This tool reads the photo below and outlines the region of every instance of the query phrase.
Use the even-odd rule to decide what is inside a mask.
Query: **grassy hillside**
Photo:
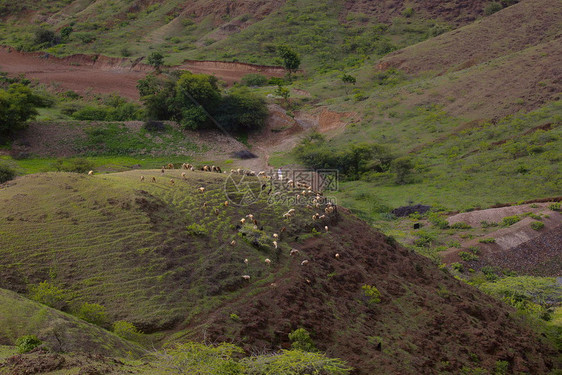
[[[27,335],[35,335],[42,341],[45,348],[55,351],[90,353],[100,355],[121,357],[142,355],[143,351],[140,346],[127,341],[99,327],[62,312],[30,300],[9,290],[0,289],[0,344],[14,346],[18,338]]]
[[[233,341],[249,351],[265,347],[271,349],[288,346],[288,333],[299,327],[307,328],[320,349],[345,359],[362,373],[412,373],[484,368],[492,371],[499,361],[507,361],[516,372],[527,368],[538,374],[548,372],[552,352],[502,304],[433,267],[429,260],[406,251],[342,209],[320,221],[310,218],[317,211],[323,213],[324,207],[309,209],[301,205],[266,202],[269,197],[295,197],[296,193],[268,195],[259,184],[251,185],[256,193],[263,192],[255,202],[247,206],[225,205],[225,188],[238,203],[242,197],[225,175],[205,172],[188,172],[187,179],[182,179],[180,170],[146,170],[103,175],[86,176],[68,173],[50,173],[24,176],[1,187],[0,246],[3,265],[0,269],[2,287],[26,293],[44,279],[65,291],[70,307],[86,302],[105,305],[109,320],[127,320],[164,341],[180,341],[207,338],[214,342]],[[258,222],[257,228],[239,221],[251,212]],[[296,210],[294,217],[285,220],[282,215],[291,207]],[[429,344],[447,341],[447,350]],[[275,250],[273,232],[281,235]],[[289,255],[292,248],[300,249],[299,256]],[[248,282],[242,275],[252,276]]]

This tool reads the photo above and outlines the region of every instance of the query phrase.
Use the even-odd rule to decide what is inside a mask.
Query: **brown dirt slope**
[[[552,365],[547,358],[551,351],[537,339],[536,335],[512,318],[514,311],[499,302],[456,280],[445,272],[439,270],[428,260],[399,247],[361,221],[341,211],[340,221],[331,227],[329,234],[309,240],[303,244],[293,243],[301,255],[292,259],[291,270],[282,277],[274,279],[268,290],[252,296],[250,300],[242,298],[222,306],[211,315],[197,316],[187,325],[192,336],[221,341],[233,338],[249,350],[256,347],[271,348],[288,347],[287,333],[302,326],[311,332],[320,349],[332,356],[342,357],[356,367],[359,374],[409,374],[458,373],[463,366],[472,367],[469,356],[478,356],[482,368],[493,369],[497,360],[509,361],[511,372],[547,373]],[[373,285],[381,292],[381,303],[369,304],[362,291],[362,285]],[[239,322],[233,323],[230,317],[233,313],[239,316]],[[300,265],[305,258],[311,262],[305,266]]]
[[[415,74],[425,71],[434,71],[440,74],[450,70],[460,70],[552,40],[559,36],[562,30],[562,11],[558,0],[526,0],[464,27],[390,54],[381,60],[380,66],[384,68],[390,66]]]
[[[406,8],[413,8],[416,14],[422,14],[429,18],[443,20],[458,26],[464,25],[474,21],[478,17],[482,15],[484,8],[489,2],[485,0],[461,1],[463,0],[425,0],[413,2],[409,2],[402,0],[385,0],[381,1],[359,0],[348,0],[345,4],[345,14],[354,13],[363,13],[374,17],[380,22],[388,23],[395,17],[400,17]]]

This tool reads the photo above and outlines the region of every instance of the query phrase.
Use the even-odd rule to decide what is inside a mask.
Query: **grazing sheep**
[[[327,217],[324,215],[323,215],[319,216],[320,221],[321,220],[323,220]]]
[[[182,172],[181,177],[184,179],[186,179],[186,173],[184,172]]]
[[[245,258],[244,261],[245,264],[248,264],[249,262],[247,258]]]
[[[329,206],[325,208],[325,212],[326,214],[330,214],[333,213],[334,209],[334,207],[333,206]]]
[[[338,253],[336,253],[335,256],[336,259],[340,259],[340,254]]]
[[[273,236],[273,238],[278,239],[279,237],[280,236],[276,233],[274,233]]]
[[[144,181],[145,179],[145,177],[141,175],[140,177],[140,181]]]
[[[94,174],[93,170],[90,170],[88,173],[88,175],[92,176]]]
[[[206,165],[204,165],[202,170],[205,171],[209,171],[209,167]]]
[[[295,249],[293,249],[290,251],[290,255],[293,256],[294,256],[299,254],[299,250]]]
[[[200,187],[198,190],[202,193],[204,193],[205,192],[205,188],[204,187]]]
[[[167,165],[167,169],[174,169],[174,165],[171,163],[170,163]]]
[[[253,222],[255,226],[258,226],[258,221],[255,219],[253,219]]]
[[[255,219],[254,218],[254,215],[253,214],[249,214],[245,216],[251,220]]]
[[[214,212],[217,217],[219,214],[219,210],[217,209],[215,209]]]
[[[325,226],[324,228],[327,233],[329,229],[328,226]]]
[[[230,243],[231,246],[235,246],[236,245],[236,241],[234,240],[233,239]]]
[[[217,166],[216,168],[216,172],[218,173],[222,173],[222,172],[221,168]]]
[[[310,262],[308,260],[304,260],[301,262],[301,266],[304,266],[308,264]]]
[[[204,202],[203,205],[204,208],[207,207],[208,203],[206,202]]]
[[[164,174],[165,172],[165,170],[164,165],[161,170],[161,174]]]
[[[247,281],[249,281],[251,277],[248,275],[243,275],[242,278]]]
[[[269,265],[271,264],[271,260],[267,258],[265,260],[266,265],[270,266]]]
[[[309,279],[305,279],[305,280],[307,284],[311,284],[311,280]]]
[[[281,227],[283,228],[279,231],[282,233],[286,231],[286,227]]]
[[[175,183],[176,182],[172,179],[170,179],[170,184],[174,185]]]
[[[151,180],[152,182],[156,182],[156,178],[153,176]]]
[[[224,205],[225,207],[229,205],[229,202],[228,201],[224,201]]]
[[[243,219],[240,219],[240,223],[243,224],[245,224],[246,221],[245,218],[241,218]]]
[[[194,167],[192,165],[190,168],[191,171],[194,171]]]
[[[292,215],[295,213],[295,209],[291,209],[287,212]]]
[[[273,241],[273,244],[276,250],[278,248],[278,244],[277,241]]]

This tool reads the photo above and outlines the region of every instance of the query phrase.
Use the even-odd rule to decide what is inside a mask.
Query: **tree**
[[[232,89],[222,100],[217,112],[217,120],[226,130],[235,132],[242,131],[250,131],[255,130],[264,126],[268,113],[264,99],[254,94],[246,87]]]
[[[154,52],[149,55],[147,60],[149,65],[153,66],[159,72],[161,67],[164,63],[164,56],[159,52]]]
[[[408,181],[407,177],[409,176],[414,166],[411,158],[407,156],[403,156],[392,161],[391,168],[392,172],[394,172],[396,177],[395,178],[395,182],[398,184],[406,184]]]
[[[341,78],[342,82],[346,84],[356,85],[356,78],[348,74],[344,74]],[[349,92],[349,90],[347,86],[346,87],[346,94],[350,93]]]
[[[298,69],[301,63],[299,55],[295,51],[291,49],[287,46],[281,45],[277,49],[281,58],[283,59],[283,63],[285,68],[288,72],[289,77],[290,79],[292,73],[295,73]]]
[[[284,99],[285,103],[286,104],[287,104],[290,94],[290,89],[286,88],[285,86],[279,85],[275,91],[275,94],[282,97]]]
[[[24,128],[27,121],[37,115],[36,107],[41,104],[41,98],[33,93],[31,89],[23,84],[16,83],[9,86],[8,90],[0,90],[0,142],[7,139],[15,132]]]

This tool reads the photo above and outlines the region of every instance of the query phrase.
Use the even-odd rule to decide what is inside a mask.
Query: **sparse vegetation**
[[[531,228],[537,231],[539,231],[545,227],[544,223],[539,221],[535,221],[530,224],[530,226]]]

